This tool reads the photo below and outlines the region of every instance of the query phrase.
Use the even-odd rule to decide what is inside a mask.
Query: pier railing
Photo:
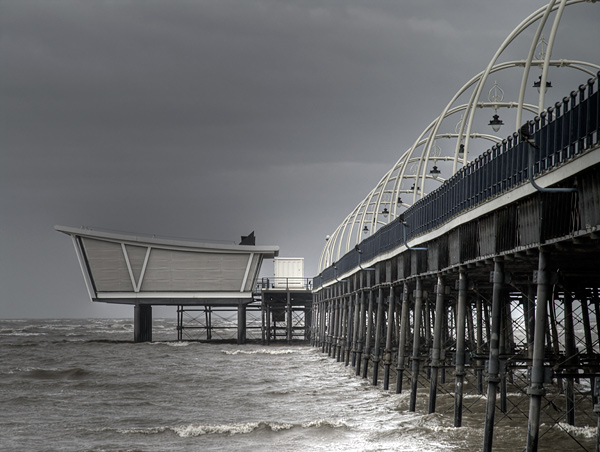
[[[322,271],[313,281],[313,286],[317,288],[328,282],[337,280],[338,276],[360,266],[361,260],[365,262],[398,246],[402,243],[440,226],[453,218],[526,182],[532,177],[556,167],[598,144],[600,127],[600,71],[597,76],[526,124],[535,143],[533,171],[529,176],[529,146],[516,132],[488,150],[457,172],[439,187],[406,210],[400,217],[384,226],[376,233],[362,241],[356,248],[347,253],[337,262]]]
[[[262,277],[257,283],[257,292],[263,289],[290,290],[312,290],[313,278],[295,277]]]

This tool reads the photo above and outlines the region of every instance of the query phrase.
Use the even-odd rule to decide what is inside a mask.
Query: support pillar
[[[577,352],[576,347],[576,342],[574,328],[572,298],[571,294],[567,291],[564,292],[564,346],[566,362],[565,364],[569,366],[577,366],[576,357]],[[575,399],[574,380],[571,376],[566,379],[565,395],[566,399],[566,420],[569,425],[575,426]]]
[[[436,304],[433,341],[432,354],[430,388],[428,413],[434,413],[436,405],[438,379],[439,369],[441,365],[441,355],[442,333],[443,325],[445,316],[444,301],[444,291],[445,293],[444,281],[442,277],[438,276],[436,291]]]
[[[409,411],[414,412],[416,408],[416,402],[418,383],[418,379],[420,363],[420,335],[422,311],[423,296],[422,283],[421,279],[417,277],[416,284],[414,314],[413,312],[414,320],[414,324],[412,362],[411,390],[409,407]]]
[[[383,290],[381,287],[378,289],[377,302],[377,313],[376,317],[375,340],[373,352],[373,364],[372,385],[376,386],[378,382],[378,374],[379,370],[381,338],[383,327],[383,313],[384,305],[383,294]]]
[[[396,299],[394,292],[394,288],[390,287],[389,291],[388,304],[387,329],[386,332],[386,341],[384,353],[384,390],[388,390],[389,388],[390,371],[392,352],[392,336],[394,324],[394,318]]]
[[[352,296],[348,295],[346,303],[346,339],[345,337],[346,343],[345,342],[344,360],[345,366],[349,366],[352,346],[352,339],[354,322],[353,321],[353,305]]]
[[[288,289],[286,294],[287,298],[286,307],[286,314],[287,319],[286,332],[287,343],[290,344],[292,343],[292,337],[293,317],[291,299],[291,294]]]
[[[267,345],[269,345],[271,340],[271,318],[272,316],[270,306],[267,302],[266,307],[266,341]]]
[[[476,300],[477,331],[477,340],[476,351],[478,356],[481,356],[483,352],[483,303],[480,295]],[[482,360],[478,359],[477,362],[477,386],[478,394],[483,395],[483,364]]]
[[[526,448],[527,452],[535,452],[538,450],[541,404],[545,391],[543,387],[545,374],[544,362],[545,352],[545,334],[548,311],[547,310],[549,295],[551,290],[550,283],[550,275],[548,269],[548,253],[540,248],[538,260],[537,283],[537,289],[536,320],[534,338],[534,347],[531,374],[531,381],[528,393],[530,397],[527,439],[527,444]]]
[[[455,383],[454,427],[462,427],[463,393],[463,389],[465,370],[465,322],[467,299],[467,276],[465,271],[461,269],[459,275],[458,300],[456,324],[456,360]]]
[[[366,319],[365,318],[365,295],[363,290],[360,294],[359,317],[359,324],[357,349],[356,366],[356,376],[361,375],[361,368],[362,362],[363,348],[365,340]],[[362,282],[361,285],[362,288]]]
[[[363,353],[363,361],[362,378],[367,378],[369,357],[371,350],[371,338],[373,326],[373,309],[374,307],[373,294],[369,286],[368,299],[368,308],[366,324],[365,345]]]
[[[152,305],[141,305],[137,304],[134,308],[134,342],[152,342]]]
[[[246,341],[246,305],[240,302],[238,306],[238,333],[237,344],[244,344]]]
[[[500,329],[500,325],[504,291],[504,266],[503,257],[494,257],[493,288],[491,324],[489,361],[488,364],[488,387],[484,433],[483,452],[492,452],[492,447],[496,398],[498,386],[501,380],[499,376],[500,368],[499,355]]]
[[[336,352],[335,354],[336,362],[341,362],[341,357],[344,334],[343,329],[344,321],[345,303],[344,299],[342,295],[342,289],[340,286],[339,293],[338,306],[337,321],[338,324],[337,329]]]
[[[353,330],[352,355],[352,367],[355,367],[357,363],[357,359],[359,336],[359,311],[360,307],[359,296],[357,292],[354,297],[354,307]]]
[[[405,282],[403,285],[402,300],[402,306],[400,324],[399,342],[397,362],[397,369],[396,392],[398,394],[402,392],[402,388],[403,374],[405,366],[405,350],[406,344],[409,309],[408,302],[408,286]]]

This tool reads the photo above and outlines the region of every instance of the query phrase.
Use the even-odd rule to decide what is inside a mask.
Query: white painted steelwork
[[[586,0],[553,0],[547,5],[537,10],[520,23],[509,35],[498,49],[485,69],[467,82],[452,98],[439,115],[423,131],[411,146],[368,194],[327,238],[318,263],[319,272],[333,264],[365,238],[377,232],[378,228],[392,221],[415,202],[428,194],[486,149],[470,147],[471,139],[483,139],[498,143],[503,142],[501,137],[485,133],[475,132],[473,128],[476,112],[502,108],[517,108],[515,132],[521,124],[524,110],[537,114],[544,109],[544,89],[540,89],[537,105],[527,104],[524,99],[531,66],[539,66],[542,72],[540,80],[542,86],[546,86],[549,67],[570,67],[595,78],[600,65],[581,61],[561,59],[552,60],[551,55],[561,17],[566,6],[586,2]],[[524,68],[518,101],[506,102],[495,96],[488,102],[480,101],[481,95],[490,75],[513,68]],[[497,63],[499,57],[514,40],[526,30],[537,22],[538,24],[527,59]],[[536,60],[535,55],[545,25],[552,12],[556,12],[548,42]],[[463,114],[454,133],[442,132],[442,123],[457,113]],[[453,151],[444,153],[436,141],[444,138],[454,140]],[[458,99],[472,88],[468,103],[456,106]],[[436,171],[440,162],[444,165],[443,172],[448,175],[443,177]]]
[[[272,258],[278,255],[279,248],[275,246],[262,246],[217,244],[139,236],[60,226],[55,226],[56,230],[71,236],[91,301],[121,302],[126,303],[138,300],[150,300],[155,304],[168,300],[170,305],[177,300],[216,300],[251,299],[263,258]]]

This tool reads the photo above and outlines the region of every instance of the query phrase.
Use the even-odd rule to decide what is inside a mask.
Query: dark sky
[[[480,71],[513,28],[545,1],[401,0],[193,0],[0,0],[0,318],[130,316],[132,308],[90,303],[69,237],[53,231],[53,225],[84,226],[176,237],[234,241],[254,230],[259,244],[281,246],[281,256],[305,258],[306,276],[314,276],[324,239],[379,180],[467,80]],[[586,3],[568,7],[554,56],[598,62],[600,5]],[[531,37],[521,40],[507,57],[525,59]],[[580,75],[555,95],[561,97],[587,78]],[[519,71],[506,84],[520,81]],[[263,272],[269,276],[273,266],[266,265]]]

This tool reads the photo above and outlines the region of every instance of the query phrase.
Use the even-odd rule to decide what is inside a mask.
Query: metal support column
[[[384,390],[389,390],[390,368],[392,359],[392,336],[394,325],[394,318],[396,299],[394,292],[394,287],[389,287],[388,308],[387,324],[386,337],[386,341],[384,353]]]
[[[339,297],[337,305],[338,306],[337,319],[337,330],[336,350],[335,354],[336,362],[340,362],[341,360],[342,347],[344,340],[344,332],[343,328],[344,324],[345,301],[343,295],[343,289],[341,286],[339,289]]]
[[[550,275],[548,269],[548,252],[540,249],[538,260],[537,283],[537,288],[536,319],[534,341],[534,348],[531,375],[531,383],[528,392],[530,397],[528,429],[527,436],[527,452],[536,452],[538,448],[541,405],[545,391],[543,386],[545,378],[544,358],[545,356],[545,332],[548,312],[547,311],[548,301],[551,288],[550,285]]]
[[[418,379],[420,363],[420,335],[422,311],[423,296],[422,283],[421,278],[416,278],[415,303],[413,316],[414,318],[413,337],[412,368],[410,401],[409,406],[409,411],[414,412],[416,408],[416,402],[418,383]]]
[[[286,331],[286,335],[287,343],[290,344],[292,343],[292,337],[293,317],[291,299],[291,294],[288,289],[286,292],[286,314],[287,320]]]
[[[373,297],[373,293],[370,287],[370,281],[369,274],[367,274],[368,296],[368,305],[366,325],[365,344],[363,352],[363,361],[362,378],[367,378],[368,368],[369,356],[371,352],[371,338],[373,326],[373,303],[374,305]]]
[[[377,301],[377,313],[376,317],[375,340],[372,359],[373,363],[372,385],[375,386],[378,382],[378,377],[381,347],[381,339],[383,327],[383,315],[384,309],[383,290],[380,285],[378,290]]]
[[[396,392],[398,394],[402,392],[402,384],[405,365],[405,351],[407,335],[407,330],[409,310],[408,301],[408,284],[404,282],[402,293],[402,305],[400,325],[399,341],[397,363],[397,369]]]
[[[442,329],[445,316],[444,301],[444,294],[445,290],[443,277],[438,275],[436,290],[436,304],[433,341],[432,354],[430,387],[428,413],[434,413],[436,405],[437,391],[439,368],[441,364]]]
[[[363,290],[360,293],[359,317],[358,338],[357,347],[356,370],[356,376],[361,375],[361,369],[363,354],[363,348],[365,340],[366,319],[365,316],[365,295]],[[361,280],[361,289],[362,287],[362,278]]]
[[[353,299],[352,295],[348,294],[346,304],[346,339],[345,351],[344,356],[344,360],[345,366],[349,366],[352,347],[352,338],[354,321],[353,320]]]
[[[360,309],[359,294],[355,293],[353,300],[354,306],[353,327],[352,350],[352,367],[355,367],[357,363],[357,359],[359,336],[359,311]]]
[[[458,300],[456,324],[456,360],[455,385],[454,427],[462,427],[463,393],[463,387],[465,371],[465,322],[467,299],[467,276],[465,271],[461,269],[459,275]]]
[[[476,303],[477,331],[477,339],[476,352],[478,356],[481,356],[483,352],[483,302],[481,296],[477,296]],[[477,361],[477,389],[479,395],[483,394],[483,361],[479,359]]]
[[[237,344],[244,344],[246,340],[246,305],[240,302],[238,306],[238,333]]]
[[[142,305],[136,304],[134,307],[134,342],[152,342],[152,305]]]
[[[568,366],[577,366],[576,358],[575,357],[577,352],[576,347],[576,343],[574,330],[573,313],[573,302],[571,294],[567,291],[564,292],[564,346],[566,362],[564,363]],[[566,399],[566,420],[569,425],[575,426],[575,397],[574,380],[571,376],[566,379],[565,395]]]
[[[483,448],[483,452],[492,452],[492,447],[496,398],[498,386],[500,382],[499,372],[500,372],[499,352],[500,330],[500,324],[503,300],[504,282],[504,266],[503,257],[497,256],[494,260],[493,287],[491,325],[491,332],[489,340],[490,347],[488,367],[488,386]]]

